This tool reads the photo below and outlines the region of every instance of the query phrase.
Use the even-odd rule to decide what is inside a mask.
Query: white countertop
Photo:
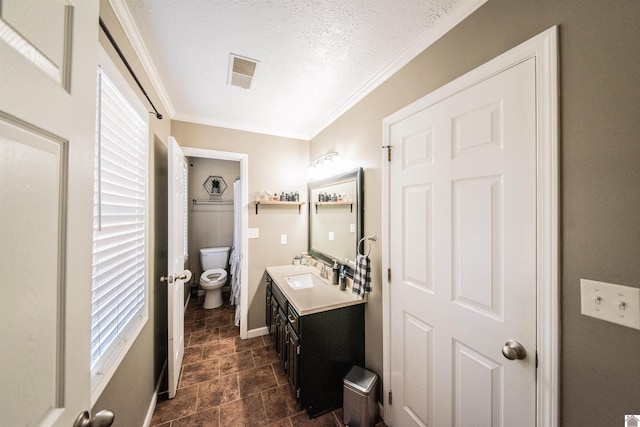
[[[350,285],[345,291],[341,291],[338,285],[331,284],[330,280],[321,278],[319,270],[315,267],[307,266],[282,265],[282,266],[267,267],[267,272],[301,317],[302,316],[358,304],[367,303],[367,297],[361,299],[352,293]],[[314,286],[310,288],[294,289],[288,285],[284,277],[292,275],[303,274],[306,273],[312,273],[322,280],[323,284]]]

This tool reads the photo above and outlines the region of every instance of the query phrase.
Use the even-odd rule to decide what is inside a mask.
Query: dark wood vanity
[[[343,378],[353,365],[364,366],[364,300],[347,305],[328,306],[326,310],[317,307],[311,310],[297,309],[293,300],[299,294],[288,293],[293,296],[289,299],[282,290],[277,278],[267,273],[266,303],[267,327],[291,384],[301,407],[305,409],[311,418],[319,416],[342,406]],[[340,292],[337,288],[327,283],[327,292]]]

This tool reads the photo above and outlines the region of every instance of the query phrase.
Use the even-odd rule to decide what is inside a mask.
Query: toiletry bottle
[[[340,288],[338,288],[342,291],[346,290],[347,277],[346,276],[346,270],[344,266],[340,274]]]
[[[339,276],[340,270],[337,261],[334,261],[333,270],[333,274],[332,281],[333,285],[338,285],[339,283]]]

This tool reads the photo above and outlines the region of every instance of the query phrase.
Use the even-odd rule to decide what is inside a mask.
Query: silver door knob
[[[521,360],[526,358],[526,350],[518,341],[508,340],[502,349],[502,353],[504,357],[510,360]]]
[[[174,279],[173,276],[163,276],[161,277],[160,278],[160,282],[164,282],[173,283]]]
[[[79,414],[74,423],[72,427],[106,427],[111,426],[114,420],[115,416],[113,412],[109,410],[102,410],[92,417],[90,417],[89,411],[85,411]]]

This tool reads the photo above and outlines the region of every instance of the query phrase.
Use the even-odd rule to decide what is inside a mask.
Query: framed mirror
[[[357,253],[357,245],[363,234],[363,172],[361,167],[350,172],[320,180],[313,181],[308,183],[309,199],[309,253],[314,257],[333,264],[334,259],[348,267],[348,274],[352,275]]]

